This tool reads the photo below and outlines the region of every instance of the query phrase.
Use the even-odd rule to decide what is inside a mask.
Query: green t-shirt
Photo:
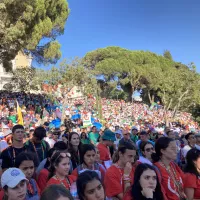
[[[17,120],[16,115],[12,115],[11,117],[10,115],[8,119],[12,121],[12,122],[16,124],[17,122]]]
[[[81,139],[81,143],[84,144],[90,144],[90,140],[88,139]]]
[[[96,133],[90,132],[88,135],[90,142],[94,144],[95,146],[97,142],[97,141],[100,136],[99,133]]]

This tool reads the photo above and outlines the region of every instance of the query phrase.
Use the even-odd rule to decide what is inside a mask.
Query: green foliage
[[[167,59],[171,60],[172,62],[173,59],[171,54],[170,51],[166,50],[165,50],[163,54],[163,56]]]
[[[8,66],[8,62],[12,60],[17,54],[20,50],[24,50],[25,53],[30,54],[39,62],[50,63],[55,63],[61,56],[60,48],[60,44],[55,40],[58,35],[63,34],[64,30],[65,23],[68,17],[69,13],[68,3],[64,0],[28,0],[24,1],[20,0],[2,0],[0,4],[0,63],[5,64],[5,67]]]

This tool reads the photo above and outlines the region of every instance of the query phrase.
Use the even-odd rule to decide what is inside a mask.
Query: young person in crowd
[[[49,169],[49,174],[48,178],[47,187],[48,185],[57,184],[62,185],[67,189],[69,190],[71,185],[76,179],[74,176],[68,175],[69,174],[70,166],[70,160],[71,156],[69,153],[61,152],[57,152],[55,153],[54,153],[51,159],[51,165]]]
[[[115,132],[114,134],[111,130],[107,129],[104,132],[103,136],[102,137],[102,142],[100,142],[97,146],[98,149],[100,153],[100,159],[102,164],[107,168],[110,166],[111,162],[111,157],[109,147],[110,145],[111,147],[116,139],[115,138]]]
[[[184,170],[186,173],[184,179],[185,192],[188,200],[195,200],[200,199],[200,178],[199,180],[200,174],[200,150],[196,149],[192,149],[188,151],[186,158],[186,163],[185,170]]]
[[[180,168],[176,164],[174,161],[176,159],[177,155],[177,150],[176,141],[170,138],[166,137],[163,137],[158,139],[155,145],[155,153],[152,154],[152,159],[154,163],[154,165],[158,168],[159,172],[158,173],[160,176],[161,180],[161,184],[164,190],[164,196],[166,196],[168,200],[178,200],[186,198],[186,196],[184,192],[184,184],[183,186],[184,175]]]
[[[141,142],[139,148],[141,152],[141,156],[139,156],[139,160],[137,162],[138,164],[142,163],[146,163],[152,165],[152,160],[151,156],[152,154],[155,150],[154,149],[154,145],[153,147],[152,143],[148,142]]]
[[[39,200],[40,198],[40,190],[35,180],[32,178],[34,174],[35,168],[35,164],[34,166],[35,160],[35,158],[33,153],[27,152],[21,152],[16,158],[16,160],[15,167],[20,169],[25,175],[27,180],[29,181],[27,187],[27,191],[26,200]]]
[[[77,178],[79,174],[80,174],[86,170],[92,170],[96,171],[96,172],[99,176],[102,181],[104,180],[105,172],[105,168],[103,166],[96,162],[96,151],[94,146],[90,144],[84,144],[86,145],[82,145],[80,155],[80,161],[81,165],[78,166],[72,173],[72,175],[76,176]]]
[[[131,134],[131,139],[135,144],[138,140],[138,134],[137,136],[138,132],[138,128],[134,126],[131,128],[131,132],[132,136]]]
[[[78,178],[76,182],[77,186],[77,190],[78,194],[80,200],[105,200],[105,194],[103,186],[97,173],[93,171],[86,171],[82,173],[81,173]]]
[[[120,200],[122,200],[124,195],[127,191],[129,187],[133,184],[134,170],[134,169],[133,165],[136,154],[136,150],[134,146],[130,143],[125,143],[124,141],[123,146],[119,146],[117,154],[118,154],[118,158],[114,161],[117,161],[109,168],[108,169],[105,176],[104,183],[105,187],[106,195],[108,198],[112,198],[116,197]]]
[[[97,142],[99,137],[100,137],[100,136],[97,130],[96,126],[94,126],[91,128],[91,131],[88,135],[88,137],[90,141],[91,144],[96,145]]]
[[[44,190],[48,181],[49,171],[50,166],[51,162],[51,158],[54,152],[55,151],[57,151],[53,148],[49,150],[47,155],[47,159],[43,169],[40,170],[37,178],[37,182],[41,192]]]
[[[90,144],[90,142],[89,138],[88,138],[86,133],[84,132],[82,132],[80,137],[82,145],[83,144]]]
[[[3,198],[0,199],[4,200],[25,200],[27,192],[27,184],[28,180],[26,178],[24,174],[20,169],[16,168],[9,168],[2,174],[1,179],[1,187],[3,188],[4,194]]]
[[[80,152],[81,144],[79,134],[75,132],[71,132],[69,135],[69,146],[68,150],[71,155],[71,160],[73,169],[77,168],[78,165],[79,167],[80,163]]]
[[[36,154],[37,160],[38,161],[36,165],[36,166],[40,165],[38,164],[47,157],[47,153],[50,148],[49,144],[44,140],[43,140],[46,136],[46,130],[42,127],[37,127],[34,131],[33,138],[26,142],[25,144],[26,150],[32,152]]]
[[[21,125],[15,125],[12,130],[12,145],[7,148],[1,153],[2,165],[2,169],[5,170],[8,168],[16,166],[15,165],[16,156],[22,152],[26,150],[26,149],[23,144],[23,140],[25,131],[23,126]]]
[[[74,200],[71,194],[64,186],[60,185],[51,185],[47,187],[42,194],[40,200],[52,200],[50,199],[55,200]]]
[[[131,139],[131,135],[129,131],[125,130],[122,131],[123,135],[123,138],[119,141],[119,145],[120,145],[125,142],[128,142],[135,146],[135,144],[133,140]]]
[[[161,189],[161,185],[160,185],[156,170],[153,166],[145,163],[141,164],[139,164],[136,168],[134,178],[134,183],[130,191],[125,195],[123,200],[164,200],[164,198]]]
[[[185,159],[187,154],[187,153],[190,149],[195,148],[196,141],[195,134],[192,132],[188,133],[185,137],[186,141],[187,139],[188,144],[183,147],[182,150],[182,154],[184,157]]]

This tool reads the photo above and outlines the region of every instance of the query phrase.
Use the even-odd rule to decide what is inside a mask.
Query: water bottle
[[[70,192],[74,200],[79,200],[79,196],[78,196],[76,183],[75,181],[74,183],[72,183],[70,188]]]

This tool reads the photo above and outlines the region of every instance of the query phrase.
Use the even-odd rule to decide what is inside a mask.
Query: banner
[[[92,125],[91,118],[91,113],[89,112],[86,113],[87,112],[82,113],[81,117],[82,116],[83,123],[83,127],[87,127]]]
[[[19,105],[18,100],[17,103],[17,112],[18,122],[17,123],[21,125],[24,125],[23,120],[23,118],[20,106]]]

